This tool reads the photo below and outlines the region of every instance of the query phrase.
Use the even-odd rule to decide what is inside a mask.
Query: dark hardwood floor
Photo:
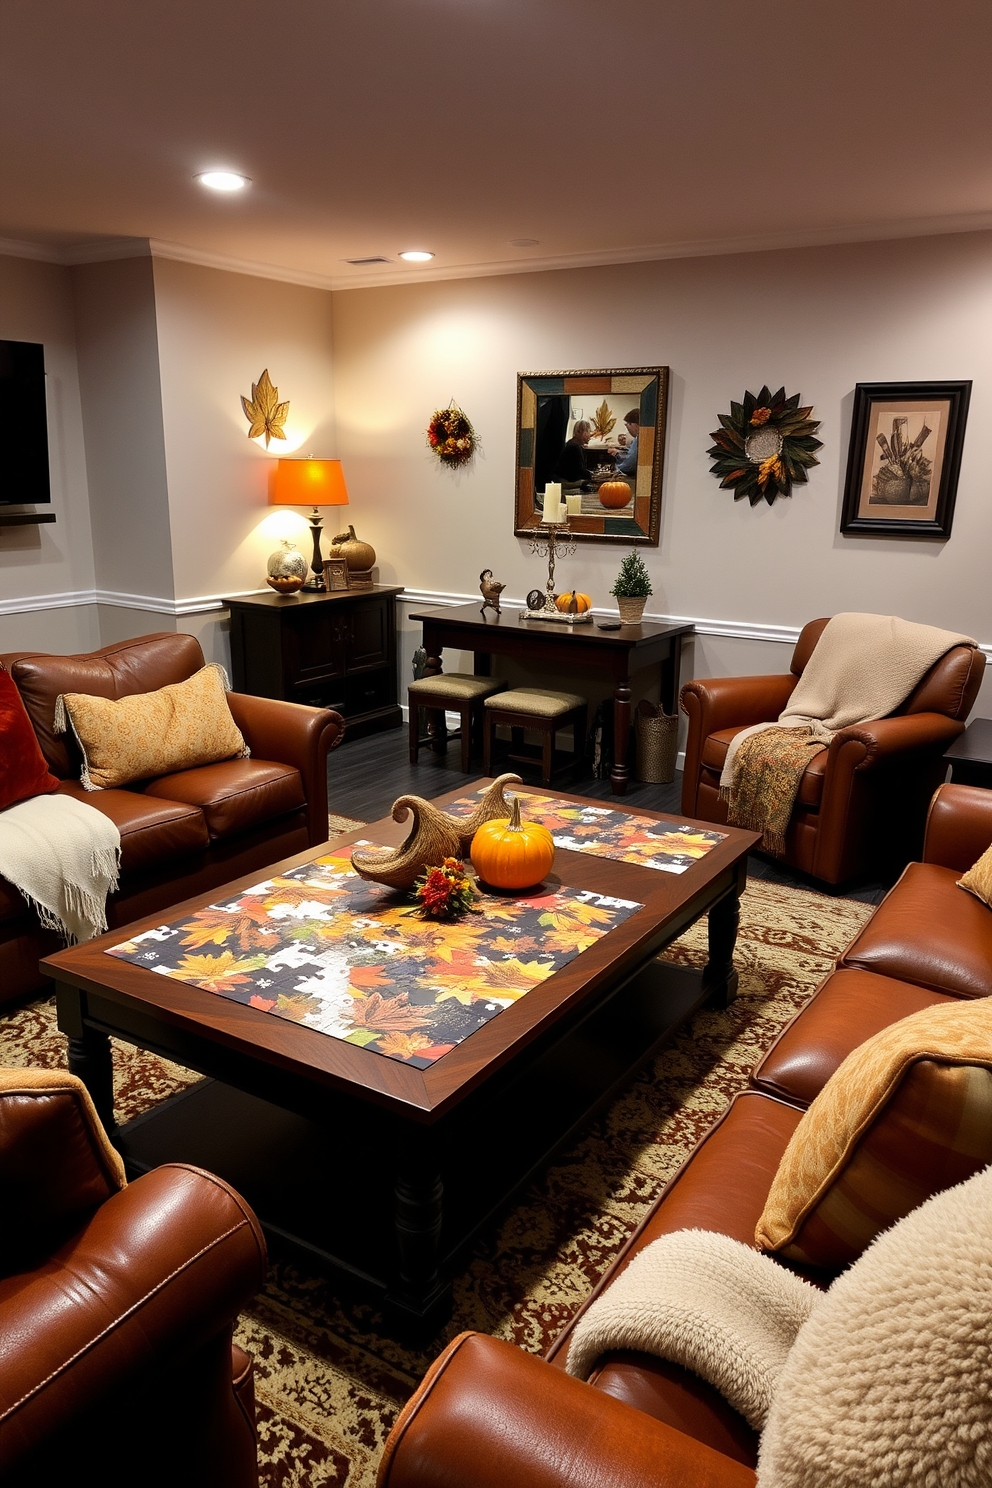
[[[450,744],[447,755],[436,755],[422,748],[416,767],[409,762],[406,728],[390,730],[354,741],[346,741],[330,755],[328,765],[329,811],[369,822],[388,814],[396,797],[409,793],[431,798],[470,784],[482,775],[481,760],[467,776],[459,768],[459,744]],[[656,785],[632,782],[621,804],[674,815],[680,814],[681,774],[677,773],[673,783]],[[752,878],[830,893],[830,888],[761,854],[750,854],[748,872]],[[614,800],[609,781],[581,777],[569,782],[565,778],[562,789],[606,801]],[[886,881],[868,882],[843,887],[843,896],[878,904],[894,880],[895,875]]]

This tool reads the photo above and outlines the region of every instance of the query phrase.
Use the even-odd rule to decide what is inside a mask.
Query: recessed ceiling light
[[[514,240],[510,240],[510,246],[521,248],[539,245],[539,240],[531,238],[519,238]]]
[[[399,257],[406,261],[419,263],[430,261],[435,255],[431,252],[420,250],[400,251]]]
[[[197,174],[195,178],[204,186],[217,191],[226,192],[233,192],[238,191],[250,184],[250,178],[242,174],[226,171],[212,170]]]

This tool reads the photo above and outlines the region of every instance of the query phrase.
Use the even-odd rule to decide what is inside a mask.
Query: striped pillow
[[[754,1235],[757,1247],[809,1265],[837,1270],[853,1262],[876,1236],[934,1194],[959,1183],[992,1162],[992,998],[926,1008],[882,1031],[850,1054],[807,1110],[784,1154]]]

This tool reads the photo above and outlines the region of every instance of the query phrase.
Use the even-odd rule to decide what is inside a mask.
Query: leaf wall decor
[[[250,440],[264,434],[267,449],[271,438],[286,439],[284,427],[290,407],[289,401],[278,402],[278,389],[272,383],[266,368],[257,382],[252,384],[250,401],[242,395],[241,400],[244,413],[250,424],[248,435]]]

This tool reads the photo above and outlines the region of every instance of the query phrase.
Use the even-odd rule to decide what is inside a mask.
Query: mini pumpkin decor
[[[591,600],[590,595],[573,590],[558,596],[555,601],[557,609],[563,613],[583,613],[591,609]]]
[[[721,489],[733,489],[735,501],[747,497],[753,508],[763,497],[770,506],[778,496],[791,496],[792,483],[807,483],[807,470],[819,463],[814,453],[823,443],[813,436],[820,422],[811,418],[813,407],[800,407],[800,394],[786,398],[784,386],[773,395],[766,384],[756,396],[747,390],[741,403],[731,402],[731,413],[718,415],[722,427],[709,436],[716,442],[707,452],[714,462],[710,471],[721,478]]]
[[[493,820],[482,825],[475,834],[471,849],[471,860],[481,879],[493,887],[513,890],[527,888],[539,883],[547,874],[554,861],[555,849],[550,830],[536,823],[521,822],[519,797],[514,797],[511,818]]]
[[[432,416],[426,432],[427,445],[443,465],[456,468],[469,462],[479,446],[479,440],[471,422],[460,407],[452,399],[447,408],[436,410]]]
[[[605,508],[612,509],[622,508],[629,504],[632,494],[631,486],[625,481],[621,480],[604,481],[598,488],[598,495],[600,502]]]

